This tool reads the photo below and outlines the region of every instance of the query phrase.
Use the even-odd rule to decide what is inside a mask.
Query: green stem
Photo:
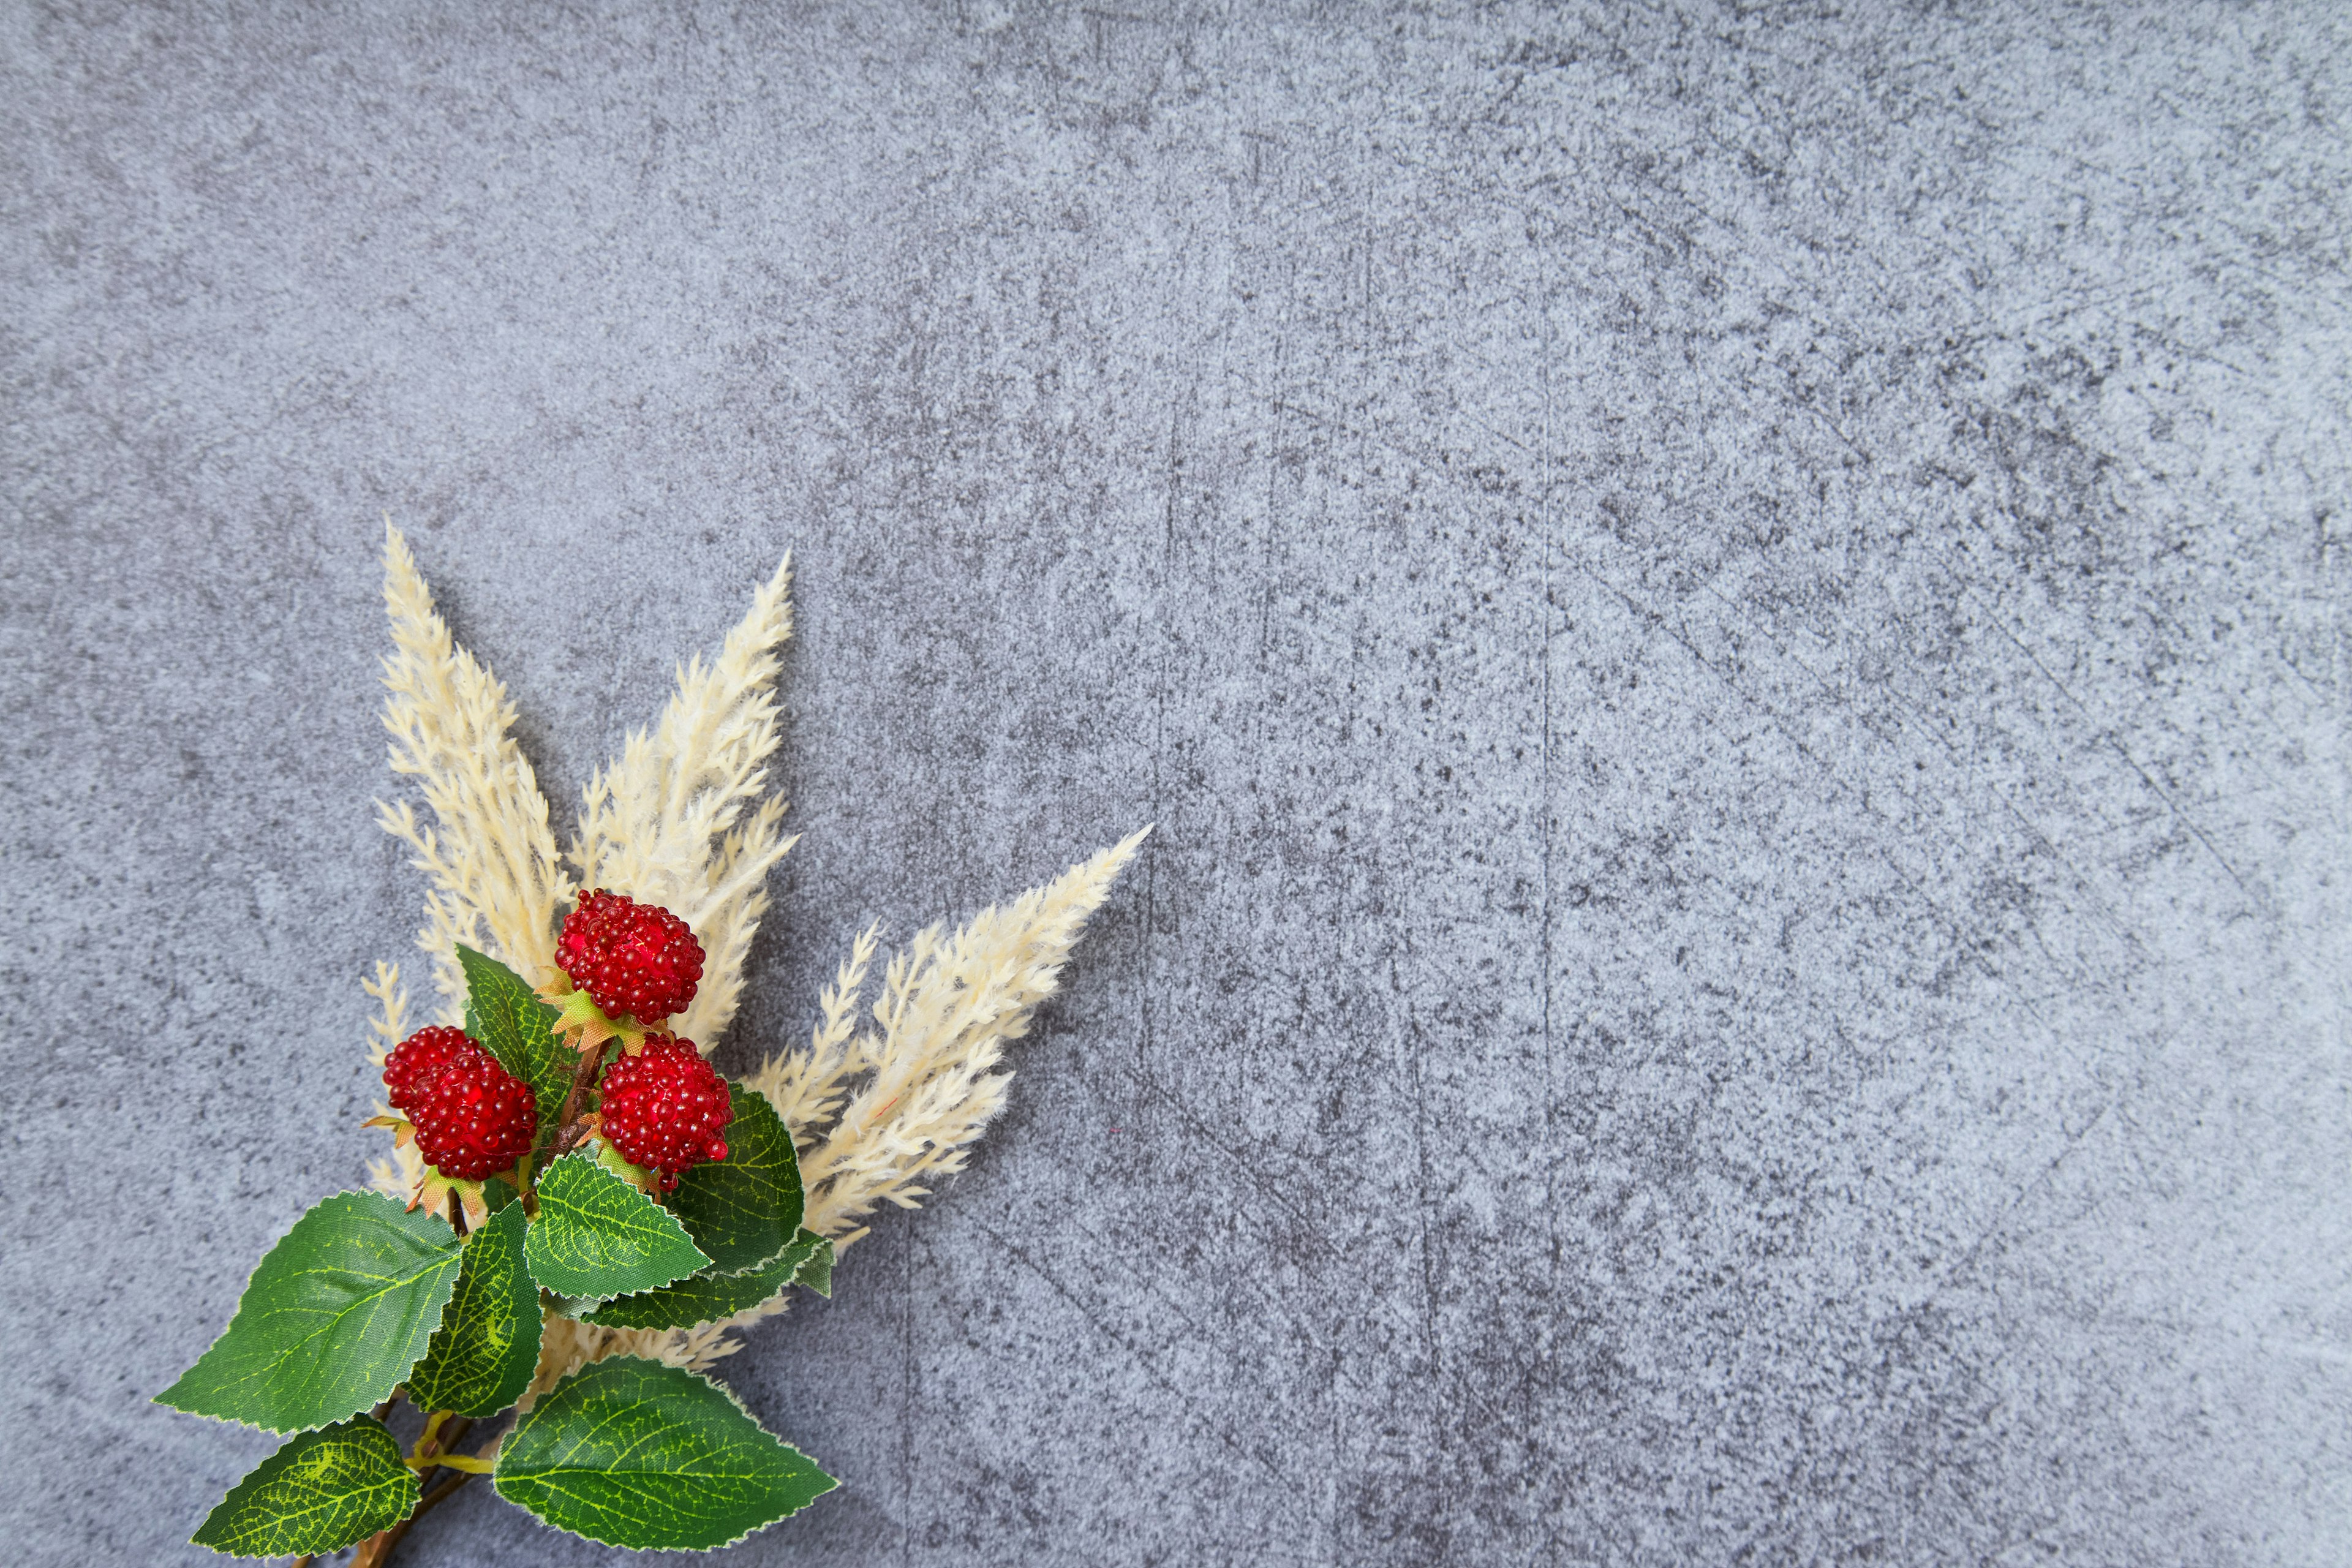
[[[442,1454],[410,1458],[404,1462],[414,1468],[425,1471],[437,1467],[475,1474],[488,1474],[494,1471],[495,1458],[487,1458],[462,1455]]]
[[[432,1451],[442,1451],[454,1450],[476,1423],[469,1418],[460,1418],[452,1422],[443,1430]]]
[[[454,1473],[425,1492],[410,1516],[362,1542],[354,1555],[350,1568],[381,1568],[405,1533],[424,1514],[456,1492],[477,1473],[489,1473],[494,1460],[475,1460],[464,1456],[455,1456],[468,1460],[462,1466],[447,1464],[451,1456],[445,1455],[429,1460],[425,1469],[446,1465]],[[462,1439],[475,1423],[469,1419],[460,1419],[447,1427],[446,1441],[450,1446]]]

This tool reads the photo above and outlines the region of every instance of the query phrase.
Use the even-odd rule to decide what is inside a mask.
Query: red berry
[[[691,1042],[664,1036],[648,1038],[640,1053],[617,1059],[604,1072],[600,1110],[603,1132],[628,1162],[659,1173],[665,1192],[675,1187],[679,1173],[703,1161],[724,1161],[729,1152],[721,1134],[732,1117],[732,1108],[727,1081],[704,1060]]]
[[[394,1103],[413,1122],[418,1152],[445,1177],[476,1180],[512,1168],[531,1148],[537,1132],[537,1110],[531,1091],[468,1036],[446,1026],[425,1029],[404,1043],[388,1057],[384,1078]]]
[[[457,1028],[432,1026],[412,1036],[388,1054],[383,1076],[391,1105],[404,1113],[412,1112],[414,1099],[419,1088],[467,1049],[479,1049],[478,1044]]]
[[[595,889],[583,894],[565,921],[556,944],[557,965],[610,1017],[631,1014],[641,1024],[651,1025],[684,1010],[692,1000],[703,971],[704,952],[687,924],[667,910]]]

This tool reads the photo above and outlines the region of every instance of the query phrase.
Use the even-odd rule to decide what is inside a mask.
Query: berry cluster
[[[478,1043],[455,1027],[436,1026],[419,1031],[389,1054],[383,1076],[392,1105],[413,1122],[418,1152],[444,1176],[475,1181],[511,1168],[531,1149],[539,1127],[536,1106],[530,1089],[504,1069]]]
[[[474,1039],[455,1027],[424,1028],[389,1053],[383,1077],[392,1105],[410,1121],[422,1156],[444,1177],[476,1180],[513,1168],[534,1146],[539,1122],[533,1094]],[[696,1164],[728,1158],[723,1132],[733,1116],[729,1085],[689,1041],[658,1033],[602,1070],[598,1110],[602,1133],[626,1160],[655,1173],[664,1193],[675,1189],[680,1174]],[[557,939],[558,963],[608,1016],[629,1014],[642,1021],[667,1017],[690,1005],[702,973],[703,950],[685,923],[666,910],[598,889],[583,894]]]
[[[703,973],[704,951],[685,922],[668,910],[597,889],[583,893],[563,924],[556,944],[556,963],[608,1016],[633,1016],[640,1025],[653,1026],[688,1006]]]
[[[648,1038],[640,1053],[617,1059],[603,1074],[600,1117],[603,1132],[629,1163],[658,1173],[663,1192],[673,1190],[682,1172],[703,1161],[725,1161],[729,1151],[721,1134],[733,1117],[727,1081],[703,1059],[694,1043],[667,1035]]]

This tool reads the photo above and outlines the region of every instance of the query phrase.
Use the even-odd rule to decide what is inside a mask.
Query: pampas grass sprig
[[[340,1193],[313,1205],[261,1259],[221,1338],[156,1401],[184,1412],[278,1432],[287,1441],[223,1497],[193,1540],[232,1555],[314,1555],[356,1544],[353,1568],[381,1568],[415,1520],[478,1475],[551,1526],[625,1548],[701,1550],[730,1543],[797,1511],[839,1483],[702,1373],[802,1285],[830,1295],[834,1264],[883,1204],[911,1209],[958,1170],[1007,1100],[1006,1052],[1054,992],[1071,950],[1148,828],[954,928],[933,924],[882,963],[879,926],[859,932],[818,1003],[808,1047],[772,1055],[747,1081],[730,1086],[702,1058],[737,1015],[769,874],[794,845],[767,770],[779,743],[778,651],[792,632],[790,558],[761,586],[714,658],[682,665],[667,710],[587,784],[571,850],[561,856],[503,685],[451,638],[402,536],[387,523],[383,565],[393,647],[383,667],[391,766],[423,799],[378,803],[377,816],[428,879],[417,942],[431,956],[436,1022],[418,1032],[397,964],[382,961],[361,985],[373,1005],[369,1050],[392,1092],[368,1122],[394,1134],[365,1194]],[[425,1419],[406,1454],[385,1421],[403,1398]]]
[[[516,714],[501,683],[453,640],[400,532],[388,527],[383,561],[394,650],[383,662],[392,770],[416,778],[435,825],[423,826],[407,803],[379,804],[379,818],[431,880],[416,944],[432,955],[442,1023],[462,1021],[465,981],[450,953],[457,942],[481,947],[527,976],[549,971],[561,908],[589,885],[611,889],[677,911],[703,941],[707,970],[691,1010],[671,1026],[709,1052],[739,1007],[750,944],[767,907],[763,879],[797,841],[781,831],[784,803],[765,794],[768,761],[779,745],[778,650],[793,632],[790,556],[761,588],[713,661],[688,660],[658,724],[635,733],[586,787],[568,875],[555,852],[548,804],[509,730]],[[863,931],[819,1001],[820,1021],[806,1050],[776,1054],[745,1081],[774,1105],[802,1148],[809,1227],[845,1247],[866,1234],[865,1222],[883,1202],[909,1209],[956,1170],[1007,1100],[1004,1049],[1024,1036],[1090,918],[1150,833],[1148,826],[954,931],[928,927],[888,961],[866,1028],[856,1018],[883,933]],[[782,1293],[721,1322],[685,1330],[606,1330],[550,1314],[535,1394],[587,1363],[625,1352],[700,1371],[739,1348],[738,1331],[785,1309]],[[373,1059],[404,1037],[407,1004],[396,964],[382,963],[364,987],[376,1005]],[[412,1145],[373,1165],[376,1188],[406,1201],[425,1173]]]

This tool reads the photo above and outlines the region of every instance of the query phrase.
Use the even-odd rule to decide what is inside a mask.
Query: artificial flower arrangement
[[[311,1557],[359,1542],[353,1564],[382,1564],[413,1521],[477,1476],[551,1526],[627,1549],[704,1550],[731,1543],[804,1507],[837,1483],[707,1375],[740,1329],[782,1310],[795,1285],[830,1295],[834,1263],[881,1202],[911,1208],[967,1152],[1006,1100],[1003,1047],[1021,1037],[1142,832],[953,931],[926,929],[888,963],[866,1027],[857,1018],[881,933],[863,931],[824,994],[810,1046],[730,1084],[703,1057],[735,1013],[769,872],[791,847],[764,767],[778,743],[777,648],[790,634],[788,558],[710,664],[689,660],[661,721],[590,783],[566,870],[501,684],[452,641],[398,531],[388,530],[383,563],[394,649],[384,667],[393,770],[419,779],[434,826],[404,803],[378,809],[432,880],[419,944],[434,955],[439,1020],[412,1032],[397,966],[380,963],[368,991],[386,1102],[368,1123],[394,1135],[370,1191],[334,1194],[310,1208],[257,1265],[224,1333],[159,1403],[288,1436],[206,1518],[193,1540],[226,1555]],[[403,1398],[423,1420],[406,1454],[386,1421]]]

